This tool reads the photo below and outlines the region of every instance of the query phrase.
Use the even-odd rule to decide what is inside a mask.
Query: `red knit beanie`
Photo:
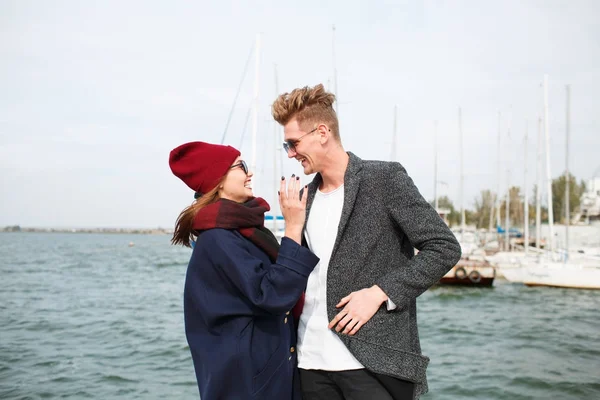
[[[202,142],[191,142],[182,145],[172,150],[169,159],[169,164],[173,174],[179,178],[194,191],[204,194],[215,188],[222,177],[225,176],[236,158],[240,156],[240,152],[236,149],[230,146],[219,145]]]

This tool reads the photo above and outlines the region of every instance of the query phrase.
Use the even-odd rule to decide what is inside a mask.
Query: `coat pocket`
[[[264,388],[284,365],[287,359],[279,348],[270,358],[265,366],[258,374],[253,377],[252,384],[253,389],[253,394],[256,394]]]

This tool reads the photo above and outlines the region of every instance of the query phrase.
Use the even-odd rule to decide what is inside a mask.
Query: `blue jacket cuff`
[[[283,236],[278,256],[277,263],[291,269],[304,276],[309,276],[312,271],[319,261],[319,258],[307,248],[302,246],[293,240]]]

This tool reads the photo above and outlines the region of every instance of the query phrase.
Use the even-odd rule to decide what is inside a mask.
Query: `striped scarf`
[[[280,245],[272,232],[268,229],[264,227],[264,212],[271,210],[268,204],[263,198],[253,198],[244,203],[239,203],[226,199],[222,199],[203,208],[197,213],[193,225],[193,230],[200,231],[217,228],[236,230],[262,250],[267,254],[272,263],[276,262]],[[300,317],[304,303],[304,292],[292,310],[292,313],[297,323]]]
[[[254,198],[244,203],[239,203],[226,199],[222,199],[203,208],[197,213],[193,225],[193,229],[197,231],[202,231],[215,228],[219,228],[237,231],[265,252],[273,263],[276,261],[279,249],[279,244],[271,231],[264,226],[264,212],[271,210],[268,204],[263,198]]]

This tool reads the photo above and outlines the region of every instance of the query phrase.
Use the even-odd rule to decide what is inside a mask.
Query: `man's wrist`
[[[389,298],[385,293],[378,285],[375,285],[370,288],[374,291],[373,292],[377,294],[379,301],[380,299],[380,304],[386,302]]]

